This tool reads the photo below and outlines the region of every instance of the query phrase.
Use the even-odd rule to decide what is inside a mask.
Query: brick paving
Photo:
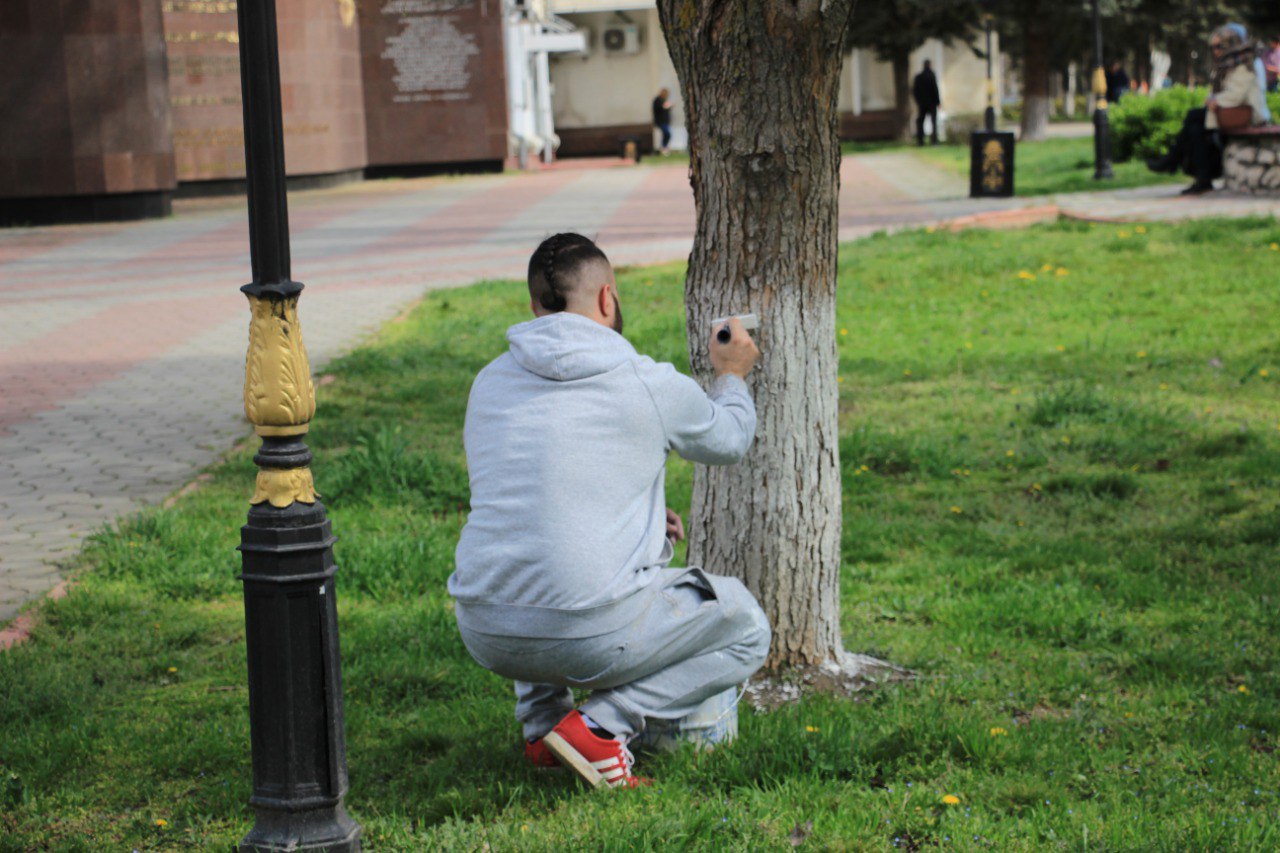
[[[248,280],[247,229],[242,198],[179,201],[172,219],[139,223],[0,230],[0,628],[24,605],[53,588],[86,536],[116,518],[162,500],[250,432],[239,407],[248,312],[238,286]],[[294,277],[308,285],[299,308],[314,368],[348,349],[427,290],[495,277],[521,278],[529,252],[545,234],[571,229],[594,235],[616,264],[635,264],[683,259],[691,248],[695,212],[684,168],[634,167],[601,160],[525,174],[372,182],[293,195],[290,201]],[[902,151],[846,158],[842,168],[840,236],[848,240],[883,229],[938,223],[979,213],[1045,206],[1046,199],[968,200],[965,180]],[[1050,201],[1073,215],[1110,219],[1280,213],[1276,202],[1211,196],[1189,201],[1172,197],[1178,188],[1064,196]]]

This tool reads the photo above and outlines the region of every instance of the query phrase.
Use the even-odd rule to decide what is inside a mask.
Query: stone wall
[[[1274,195],[1280,196],[1280,126],[1243,134],[1227,136],[1226,140],[1223,162],[1225,184],[1227,189],[1244,193]]]
[[[167,95],[161,0],[0,0],[0,143],[0,220],[21,222],[68,221],[164,215],[175,183],[175,166]]]
[[[277,0],[277,23],[286,168],[290,175],[316,175],[359,169],[366,165],[365,124],[355,0],[319,3],[312,0]],[[245,165],[236,0],[163,0],[164,29],[167,48],[169,91],[178,179],[185,182],[244,178]]]

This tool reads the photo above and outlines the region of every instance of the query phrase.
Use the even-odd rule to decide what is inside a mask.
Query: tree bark
[[[1049,55],[1050,49],[1050,34],[1047,21],[1041,16],[1024,19],[1024,37],[1025,47],[1023,67],[1024,87],[1020,133],[1022,141],[1034,141],[1046,138],[1051,108]]]
[[[761,603],[774,629],[769,669],[840,661],[842,653],[839,620],[841,490],[838,448],[835,312],[839,171],[837,112],[842,40],[852,0],[727,2],[723,0],[658,0],[659,14],[683,92],[691,152],[690,174],[697,210],[697,229],[686,284],[687,328],[693,374],[706,385],[712,378],[707,352],[713,317],[754,311],[762,319],[757,338],[763,358],[749,379],[759,416],[756,440],[747,458],[737,466],[696,469],[689,537],[689,564],[741,578]]]
[[[894,90],[896,118],[898,123],[896,138],[903,141],[909,141],[913,138],[912,117],[912,104],[910,70],[910,52],[901,50],[893,55],[891,62]]]

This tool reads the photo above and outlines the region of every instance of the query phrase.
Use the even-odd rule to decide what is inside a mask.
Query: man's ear
[[[611,285],[605,285],[599,289],[596,296],[597,302],[597,309],[601,316],[607,319],[611,319],[614,312],[614,303],[611,289]]]

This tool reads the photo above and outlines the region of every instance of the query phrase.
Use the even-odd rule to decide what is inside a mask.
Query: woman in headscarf
[[[1270,117],[1265,98],[1264,87],[1258,76],[1258,61],[1256,51],[1244,27],[1238,24],[1228,24],[1214,31],[1209,42],[1215,64],[1211,79],[1211,92],[1204,107],[1188,110],[1181,130],[1169,152],[1162,157],[1148,159],[1147,164],[1152,171],[1174,173],[1182,166],[1195,180],[1182,194],[1200,194],[1213,189],[1212,180],[1222,174],[1222,143],[1219,131],[1221,111],[1246,106],[1251,108],[1249,125],[1263,125]]]

